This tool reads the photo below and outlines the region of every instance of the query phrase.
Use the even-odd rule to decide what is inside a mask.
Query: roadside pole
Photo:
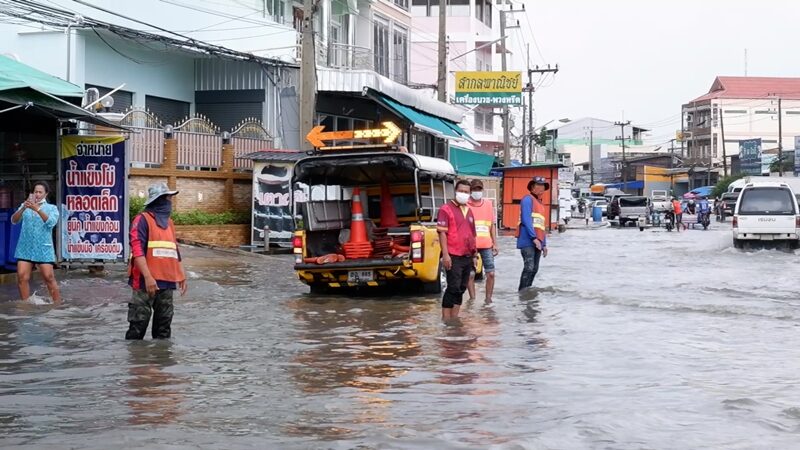
[[[447,0],[439,0],[439,19],[438,42],[438,67],[437,86],[438,100],[447,103],[447,53],[446,16]]]
[[[615,122],[615,126],[620,126],[621,130],[621,135],[618,139],[620,140],[622,149],[622,177],[623,181],[622,185],[623,189],[622,188],[623,192],[627,192],[627,165],[625,147],[625,127],[631,124],[629,120],[625,122]]]
[[[306,151],[314,149],[305,137],[314,126],[315,113],[316,107],[316,57],[314,47],[313,17],[315,9],[314,0],[304,0],[302,29],[301,56],[300,114],[300,148]]]

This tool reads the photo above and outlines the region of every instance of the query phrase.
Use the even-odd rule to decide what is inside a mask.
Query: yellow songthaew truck
[[[454,196],[455,170],[447,160],[391,150],[347,153],[333,152],[306,157],[297,162],[294,168],[292,184],[295,197],[296,232],[293,238],[294,268],[300,281],[310,286],[312,294],[350,287],[374,287],[394,284],[405,287],[412,284],[425,293],[440,293],[445,287],[446,279],[441,262],[441,249],[435,222],[439,208]],[[363,215],[370,241],[376,243],[378,234],[385,242],[391,237],[392,251],[387,255],[346,259],[342,248],[350,239],[352,197],[354,188],[359,188]],[[381,194],[387,183],[398,222],[387,228],[381,223],[381,202],[390,201]]]

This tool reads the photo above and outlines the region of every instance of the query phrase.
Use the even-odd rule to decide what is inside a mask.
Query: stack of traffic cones
[[[360,188],[356,187],[353,191],[352,198],[350,240],[343,245],[345,256],[348,259],[369,258],[372,253],[372,246],[368,239],[360,195]]]
[[[385,175],[382,180],[381,189],[380,207],[381,211],[381,228],[399,227],[399,223],[397,217],[390,190],[389,183]]]

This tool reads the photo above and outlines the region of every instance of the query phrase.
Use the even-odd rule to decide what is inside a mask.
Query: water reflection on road
[[[107,448],[127,447],[326,448],[793,448],[800,435],[800,346],[795,345],[800,313],[795,280],[800,276],[795,254],[770,251],[743,253],[730,249],[729,232],[715,224],[715,230],[675,233],[627,230],[573,230],[551,237],[551,256],[544,260],[534,291],[515,293],[521,262],[511,240],[504,240],[498,262],[498,287],[492,307],[479,300],[465,303],[461,321],[448,326],[440,323],[438,297],[310,296],[291,274],[289,258],[248,256],[188,248],[184,251],[192,280],[188,297],[177,301],[173,340],[161,342],[124,342],[127,290],[120,275],[94,279],[75,274],[62,278],[64,306],[30,306],[13,301],[13,285],[0,288],[0,446]]]

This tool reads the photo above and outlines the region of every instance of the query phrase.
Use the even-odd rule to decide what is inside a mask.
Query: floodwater
[[[798,448],[800,440],[800,301],[797,296],[798,254],[771,250],[743,253],[731,248],[730,231],[722,224],[709,231],[569,230],[550,239],[551,254],[544,262],[535,289],[522,295],[515,292],[521,260],[509,237],[502,241],[495,305],[487,308],[480,299],[466,304],[460,325],[441,325],[437,297],[313,297],[292,277],[290,257],[245,256],[188,248],[183,251],[191,274],[190,292],[177,303],[171,341],[124,342],[127,290],[120,275],[91,279],[80,273],[61,278],[66,303],[59,307],[15,303],[13,285],[0,288],[0,448],[83,448],[480,449]]]

